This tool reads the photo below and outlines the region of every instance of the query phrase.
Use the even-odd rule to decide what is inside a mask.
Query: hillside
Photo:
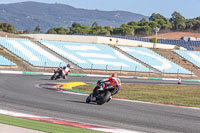
[[[62,26],[64,27],[71,26],[72,23],[75,22],[82,24],[84,24],[90,26],[95,22],[102,26],[106,26],[109,25],[114,27],[119,26],[130,21],[138,21],[142,19],[143,18],[147,18],[146,16],[139,14],[129,12],[125,11],[110,11],[90,10],[77,8],[67,5],[55,3],[56,4],[50,4],[34,2],[19,2],[21,3],[5,4],[0,4],[0,22],[6,22],[12,24],[16,27],[17,30],[28,30],[33,31],[36,26],[40,24],[41,30],[42,31],[47,31],[49,28]]]
[[[179,40],[180,38],[185,36],[188,37],[193,37],[200,38],[200,33],[196,33],[186,32],[170,32],[168,33],[158,33],[158,38],[163,39],[164,39]],[[154,35],[150,36],[146,36],[145,38],[153,38],[156,36]]]

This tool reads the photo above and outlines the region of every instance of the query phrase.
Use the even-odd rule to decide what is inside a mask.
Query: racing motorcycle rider
[[[120,89],[121,83],[121,82],[117,74],[116,75],[115,73],[111,75],[111,77],[105,79],[99,80],[97,84],[100,85],[100,89],[99,87],[95,87],[93,91],[93,95],[91,97],[91,101],[95,101],[94,102],[96,101],[96,97],[98,93],[98,91],[102,90],[106,87],[107,88],[112,88],[116,85],[119,87],[116,89],[112,92],[111,91],[111,95],[110,99],[112,99],[112,95],[114,95],[118,93]]]
[[[66,75],[67,76],[70,71],[70,64],[68,64],[68,65],[63,67],[62,69],[63,71],[62,72],[62,76],[64,80]]]

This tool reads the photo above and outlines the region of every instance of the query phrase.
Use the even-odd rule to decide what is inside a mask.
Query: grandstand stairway
[[[148,68],[157,73],[161,73],[162,72],[158,70],[145,63],[130,55],[119,48],[113,45],[108,45],[118,51],[126,56],[127,56],[137,62],[143,65]]]
[[[0,55],[2,55],[6,58],[14,62],[16,65],[17,66],[16,69],[12,68],[15,70],[20,70],[29,71],[33,70],[33,68],[29,63],[25,61],[21,58],[11,52],[5,48],[1,46],[0,47],[1,51],[0,49]]]
[[[39,48],[38,44],[35,44],[33,40],[25,39],[7,38],[1,38],[0,43],[3,49],[2,54],[3,55],[7,54],[8,59],[14,62],[18,67],[18,69],[14,69],[12,70],[17,70],[19,69],[25,71],[47,71],[51,72],[54,68],[51,67],[51,64],[53,67],[57,67],[61,61],[61,60],[57,58],[51,54],[45,51],[40,47]],[[43,65],[41,61],[47,61],[51,63],[49,63],[47,67]],[[41,58],[44,53],[47,56],[45,57],[49,56],[46,60],[43,60],[46,58]],[[52,61],[49,57],[52,57],[53,61]],[[28,46],[30,47],[26,47],[25,44]],[[54,61],[56,62],[54,64],[53,60]]]
[[[166,58],[176,64],[188,70],[193,72],[195,75],[193,75],[193,76],[197,75],[195,76],[200,76],[200,69],[199,69],[194,65],[185,59],[180,56],[174,52],[170,50],[164,49],[151,49],[151,50],[160,55]]]

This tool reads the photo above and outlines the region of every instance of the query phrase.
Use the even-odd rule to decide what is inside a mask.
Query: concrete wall
[[[37,39],[38,40],[44,40],[61,41],[77,42],[84,43],[90,43],[105,44],[118,45],[127,46],[144,47],[149,48],[153,48],[154,46],[154,44],[149,42],[145,42],[132,40],[116,38],[106,37],[94,36],[90,36],[72,35],[64,35],[46,34],[24,34],[20,36],[26,36]],[[155,46],[156,48],[167,49],[174,49],[175,46],[174,45],[162,44],[156,44]],[[182,50],[186,50],[186,49],[181,47]]]
[[[102,44],[120,45],[123,46],[130,46],[141,47],[152,48],[154,47],[154,43],[146,42],[138,41],[134,40],[122,39],[116,38],[102,37],[98,37],[97,42],[97,43]],[[167,49],[174,49],[175,46],[174,45],[162,44],[156,44],[155,46],[156,48]],[[185,48],[181,48],[181,49],[186,50]]]
[[[64,41],[75,42],[90,43],[96,43],[97,41],[97,36],[87,36],[71,35],[63,35],[47,34],[23,34],[20,36],[26,36],[37,39],[38,40],[44,40],[59,41]]]

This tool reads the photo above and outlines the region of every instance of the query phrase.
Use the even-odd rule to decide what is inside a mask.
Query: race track
[[[86,104],[85,102],[86,96],[77,95],[58,92],[55,91],[37,87],[38,84],[51,83],[50,76],[37,76],[5,74],[0,74],[0,109],[4,109],[14,111],[32,114],[51,117],[68,120],[83,122],[88,123],[108,126],[120,128],[145,132],[156,133],[175,133],[179,132],[184,133],[200,133],[200,109],[194,109],[184,108],[172,106],[166,106],[155,104],[151,104],[136,102],[121,101],[117,100],[112,100],[108,103],[101,106],[94,104]],[[146,84],[150,83],[155,84],[177,84],[176,81],[145,80],[139,79],[122,79],[122,83],[137,83]],[[94,82],[102,78],[86,77],[69,77],[65,80],[52,81],[55,83],[78,82],[76,81],[90,82]],[[191,82],[183,82],[183,84],[191,85]],[[192,82],[192,84],[200,85],[198,82]]]

